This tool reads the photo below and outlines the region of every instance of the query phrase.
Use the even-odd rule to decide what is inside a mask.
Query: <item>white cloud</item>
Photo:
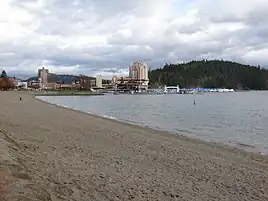
[[[264,65],[268,62],[267,51],[268,37],[268,22],[265,17],[268,10],[268,0],[236,0],[193,0],[189,1],[183,0],[138,0],[134,1],[116,0],[110,1],[102,0],[6,0],[0,2],[0,67],[13,74],[20,73],[35,74],[37,69],[44,64],[57,73],[82,73],[90,75],[102,74],[108,76],[116,74],[123,75],[127,73],[128,67],[134,60],[148,61],[150,68],[160,67],[166,62],[176,62],[202,58],[215,58],[234,59],[239,62]]]

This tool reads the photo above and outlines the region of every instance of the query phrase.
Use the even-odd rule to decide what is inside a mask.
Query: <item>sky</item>
[[[268,22],[267,18],[268,0],[134,0],[0,0],[0,70],[4,69],[9,74],[25,77],[37,74],[37,69],[43,66],[47,67],[51,72],[69,74],[83,74],[92,76],[101,75],[105,77],[116,75],[122,76],[127,75],[129,66],[136,60],[146,62],[152,70],[161,67],[166,63],[175,63],[203,59],[222,59],[266,67],[268,63]]]

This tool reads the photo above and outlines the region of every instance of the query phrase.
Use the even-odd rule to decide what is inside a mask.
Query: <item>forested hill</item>
[[[183,88],[183,87],[187,87],[222,88],[244,89],[248,89],[263,90],[268,89],[268,70],[263,68],[253,66],[245,65],[233,62],[220,60],[204,60],[200,61],[192,61],[187,63],[175,64],[165,64],[164,68],[153,70],[149,72],[150,86],[154,88],[155,87],[166,85],[178,85]]]

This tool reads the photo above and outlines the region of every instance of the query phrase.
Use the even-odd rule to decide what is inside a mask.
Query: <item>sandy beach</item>
[[[63,200],[84,201],[113,201],[130,200],[167,201],[171,200],[186,201],[202,201],[215,200],[219,201],[246,200],[268,200],[268,156],[262,156],[222,145],[209,143],[170,134],[102,118],[44,103],[35,99],[30,93],[8,92],[0,92],[0,200],[17,201],[59,201]],[[21,96],[23,101],[18,101]]]

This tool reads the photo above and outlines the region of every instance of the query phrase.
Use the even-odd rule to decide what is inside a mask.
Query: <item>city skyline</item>
[[[32,76],[40,66],[45,66],[55,73],[65,74],[85,74],[93,76],[100,74],[106,77],[111,77],[116,74],[127,75],[129,64],[136,59],[147,63],[153,69],[160,67],[165,63],[174,63],[199,59],[225,59],[247,64],[267,66],[268,60],[266,56],[268,52],[267,46],[268,42],[267,33],[268,23],[265,16],[268,9],[268,2],[264,0],[246,1],[193,0],[189,1],[181,0],[149,0],[145,1],[139,0],[134,2],[119,0],[115,0],[112,4],[102,0],[84,1],[80,0],[74,1],[61,1],[43,0],[31,1],[8,0],[0,2],[1,37],[0,70],[5,70],[11,75],[16,75],[23,78]]]
[[[72,79],[67,82],[64,80],[60,80],[55,73],[51,72],[46,68],[44,66],[37,71],[37,77],[34,79],[28,79],[27,81],[23,81],[23,85],[31,88],[40,89],[51,89],[55,90],[62,89],[82,89],[87,90],[91,88],[100,89],[110,88],[117,89],[126,89],[147,90],[149,82],[148,71],[148,64],[136,61],[129,68],[129,74],[127,77],[115,76],[114,75],[108,84],[107,79],[103,84],[103,78],[101,75],[97,75],[94,79],[85,75],[73,76],[74,79]],[[20,82],[19,80],[14,78],[14,82]]]

